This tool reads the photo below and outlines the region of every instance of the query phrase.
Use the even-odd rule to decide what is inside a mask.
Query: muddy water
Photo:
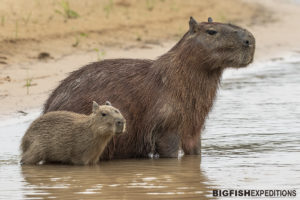
[[[202,140],[203,149],[202,159],[198,156],[186,156],[181,159],[133,160],[120,160],[105,162],[98,166],[90,167],[64,166],[53,165],[41,166],[19,166],[19,147],[21,137],[31,121],[39,114],[38,110],[25,117],[11,119],[0,123],[0,199],[142,199],[163,199],[181,199],[187,197],[202,199],[212,199],[212,188],[224,189],[297,189],[299,198],[300,186],[300,75],[300,61],[298,54],[283,59],[265,63],[257,63],[248,68],[237,71],[232,70],[225,73],[215,106],[207,121]]]

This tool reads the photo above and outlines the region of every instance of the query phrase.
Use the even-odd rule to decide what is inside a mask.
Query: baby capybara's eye
[[[105,113],[101,113],[101,114],[104,118],[107,114]]]
[[[206,34],[207,33],[210,35],[214,35],[218,32],[217,31],[213,30],[206,30]]]

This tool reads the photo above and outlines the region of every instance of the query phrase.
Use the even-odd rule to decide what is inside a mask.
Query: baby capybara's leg
[[[69,164],[78,165],[86,165],[89,163],[85,160],[80,159],[82,158],[71,158],[70,162],[69,163]]]
[[[30,165],[37,164],[42,160],[42,156],[40,151],[36,148],[34,147],[37,145],[32,144],[28,149],[27,151],[22,154],[21,164],[28,164]]]
[[[97,158],[92,160],[87,164],[92,165],[97,165],[99,161],[99,157]]]

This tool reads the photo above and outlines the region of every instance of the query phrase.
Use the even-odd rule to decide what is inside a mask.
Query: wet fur
[[[115,119],[123,119],[122,115],[117,113],[115,109],[109,106],[105,106],[105,109],[101,109],[95,114],[87,115],[64,111],[58,111],[50,112],[40,117],[31,124],[22,139],[21,145],[22,157],[21,164],[37,164],[41,161],[47,163],[58,162],[66,164],[85,165],[89,164],[92,165],[97,163],[103,151],[107,144],[116,133],[116,128],[112,125],[115,123]],[[102,110],[113,113],[106,120],[100,119],[99,115]]]

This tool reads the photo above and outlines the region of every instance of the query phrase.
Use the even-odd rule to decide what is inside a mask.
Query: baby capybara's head
[[[219,67],[223,68],[230,67],[238,68],[247,66],[253,59],[255,48],[255,39],[253,35],[248,31],[240,27],[231,24],[227,24],[215,22],[212,21],[212,18],[208,18],[208,22],[197,23],[195,19],[191,16],[189,23],[189,30],[182,39],[178,45],[184,48],[183,51],[192,55],[196,55],[196,57],[200,58],[204,61],[201,63],[207,63],[206,67],[207,66],[213,69]]]
[[[93,128],[97,130],[96,132],[103,134],[109,134],[118,135],[125,132],[126,130],[126,121],[122,114],[121,114],[119,110],[112,106],[110,102],[106,101],[105,105],[103,105],[99,106],[95,101],[93,101],[92,114],[91,113],[93,124]]]

